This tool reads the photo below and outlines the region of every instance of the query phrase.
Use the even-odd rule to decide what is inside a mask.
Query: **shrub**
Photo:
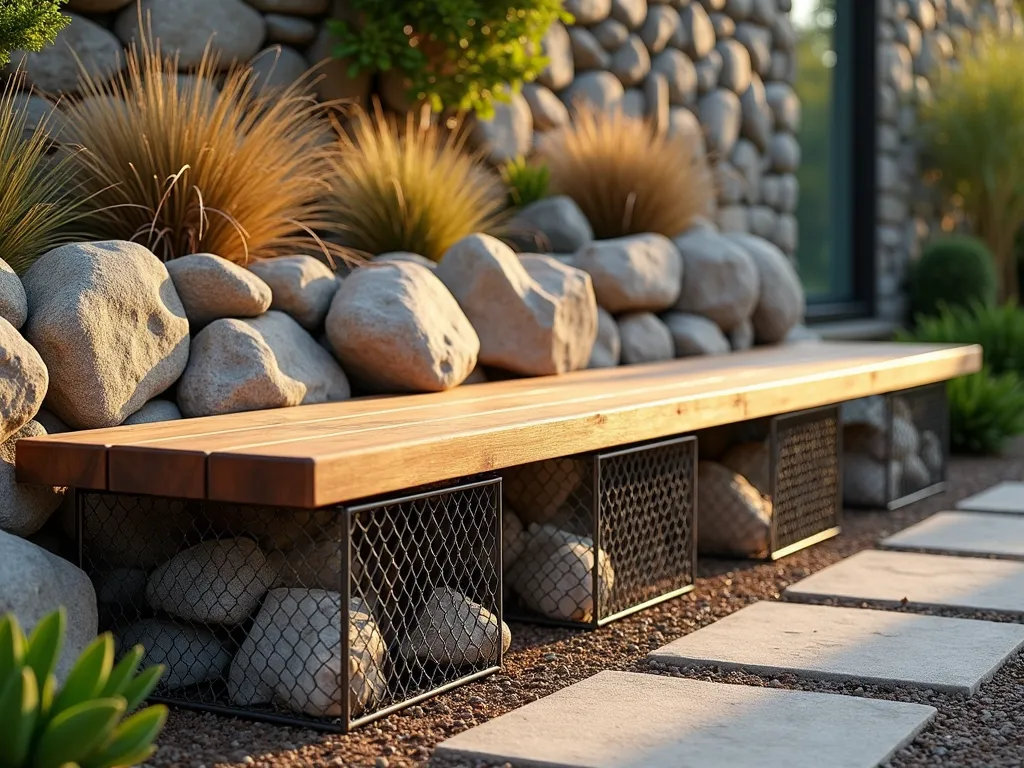
[[[508,192],[508,206],[514,208],[526,206],[546,197],[550,181],[550,170],[546,164],[530,164],[521,156],[507,162],[501,169],[501,175]]]
[[[436,112],[448,108],[476,112],[480,117],[491,117],[494,100],[507,100],[510,86],[514,91],[525,81],[534,80],[548,63],[539,44],[552,23],[559,19],[571,23],[572,17],[563,10],[561,0],[391,0],[349,0],[350,20],[332,20],[330,28],[338,40],[334,55],[352,60],[348,71],[352,77],[363,71],[396,71],[411,82],[408,95],[411,101],[426,100]]]
[[[91,238],[132,240],[144,244],[165,260],[196,252],[210,252],[236,262],[319,250],[328,254],[338,249],[326,243],[315,233],[331,230],[323,200],[328,188],[329,124],[304,81],[264,95],[256,91],[251,68],[231,69],[219,91],[211,83],[219,67],[208,49],[191,78],[179,80],[176,58],[162,57],[158,45],[144,39],[140,47],[128,51],[125,70],[109,84],[83,72],[80,98],[72,99],[66,111],[69,134],[84,147],[75,160],[84,189],[92,196],[83,225]]]
[[[982,371],[950,381],[947,386],[948,399],[950,410],[950,442],[952,450],[957,453],[986,454],[999,452],[1007,439],[1024,433],[1024,385],[1018,375],[1011,372],[996,375],[986,366]]]
[[[650,231],[672,237],[685,230],[695,216],[707,214],[714,196],[712,179],[694,136],[669,134],[658,130],[652,122],[627,116],[620,111],[608,112],[582,107],[572,123],[545,135],[539,147],[539,159],[550,167],[550,185],[552,194],[564,194],[574,199],[592,225],[599,240]]]
[[[151,693],[164,669],[158,665],[136,675],[144,650],[138,645],[113,666],[114,644],[109,632],[99,637],[83,651],[59,691],[54,673],[64,637],[65,614],[62,608],[42,619],[27,639],[12,613],[0,618],[0,764],[7,768],[66,768],[73,765],[83,768],[117,768],[139,764],[154,752],[152,744],[167,719],[165,706],[152,706],[126,718]]]
[[[70,22],[70,18],[60,14],[60,6],[68,0],[3,0],[0,4],[0,67],[8,63],[10,53],[15,50],[38,51],[45,45],[53,42],[57,34]]]
[[[465,151],[465,133],[460,130],[449,132],[435,125],[418,126],[411,114],[406,117],[404,130],[378,106],[372,114],[355,109],[351,133],[340,131],[339,150],[334,157],[334,180],[330,206],[344,246],[362,255],[370,256],[393,251],[409,251],[438,262],[451,245],[471,233],[500,230],[501,212],[506,198],[500,179],[485,164],[480,156]]]
[[[976,301],[989,306],[995,302],[997,288],[994,264],[991,253],[982,241],[974,237],[958,236],[939,239],[926,246],[913,271],[910,287],[910,300],[913,313],[932,316],[937,313],[941,304],[952,306],[968,306]]]
[[[65,155],[52,158],[46,154],[52,147],[46,119],[34,126],[29,124],[26,110],[17,92],[22,76],[17,73],[8,79],[0,94],[0,212],[0,254],[18,274],[23,274],[40,255],[57,246],[74,239],[74,233],[68,230],[80,216],[81,202],[77,195],[72,157]]]
[[[1024,47],[1017,41],[986,40],[974,56],[964,57],[957,68],[945,71],[934,91],[934,100],[922,106],[922,137],[927,160],[937,170],[940,187],[960,202],[975,231],[988,245],[996,260],[1001,298],[1016,298],[1018,289],[1017,264],[1014,255],[1014,238],[1024,221],[1024,90],[1021,79],[1024,68]]]

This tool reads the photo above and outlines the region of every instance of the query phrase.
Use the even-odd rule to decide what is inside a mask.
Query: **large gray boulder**
[[[617,321],[621,344],[621,362],[625,365],[639,364],[671,360],[675,356],[672,334],[666,325],[655,315],[649,312],[638,312],[620,316]]]
[[[651,233],[593,242],[575,253],[575,266],[591,275],[598,304],[611,313],[646,311],[657,312],[671,307],[679,296],[683,275],[683,259],[673,242],[662,235]]]
[[[163,618],[149,618],[135,622],[116,638],[120,650],[125,651],[140,643],[145,650],[142,666],[163,665],[166,671],[161,678],[161,684],[171,690],[204,683],[211,683],[222,679],[232,659],[231,651],[213,632],[202,626],[187,624]]]
[[[42,255],[23,276],[31,316],[23,328],[26,339],[36,348],[49,371],[50,383],[46,401],[47,407],[74,429],[113,427],[177,381],[189,358],[189,329],[184,309],[164,264],[144,246],[124,241],[68,244]]]
[[[568,196],[556,195],[531,203],[517,212],[511,223],[517,239],[525,240],[533,236],[543,238],[536,244],[553,253],[572,253],[594,240],[594,234],[589,222],[574,200]]]
[[[56,670],[58,680],[63,681],[80,654],[98,635],[98,616],[96,595],[91,581],[85,573],[67,561],[17,536],[0,531],[0,615],[13,611],[23,629],[29,634],[43,618],[63,605],[67,618],[63,649]]]
[[[214,320],[222,318],[244,318],[260,316],[270,308],[272,296],[269,286],[252,272],[214,254],[198,253],[177,258],[167,263],[167,269],[184,309],[192,331],[196,332]]]
[[[759,237],[737,233],[723,236],[743,248],[751,256],[759,275],[759,296],[752,318],[756,341],[760,343],[777,343],[783,341],[792,329],[802,321],[806,307],[804,291],[798,275],[792,264],[782,251],[773,244]]]
[[[0,316],[0,442],[6,441],[32,420],[40,410],[47,392],[49,379],[47,369],[38,353],[18,332],[8,321]]]
[[[13,56],[11,66],[21,65],[27,82],[43,93],[77,92],[83,67],[92,77],[102,80],[116,73],[123,63],[123,47],[115,35],[99,24],[77,14],[68,14],[71,23],[58,34],[53,44],[44,46],[38,53],[19,53]]]
[[[599,306],[598,311],[598,332],[587,368],[599,368],[614,367],[619,364],[621,357],[621,341],[618,326],[613,316],[607,311]]]
[[[401,652],[404,657],[432,664],[460,667],[497,661],[499,649],[507,650],[511,642],[511,631],[494,613],[465,595],[449,587],[434,589],[420,610],[408,636],[402,643]]]
[[[288,314],[307,330],[314,331],[322,326],[333,298],[339,287],[339,282],[330,268],[318,259],[307,255],[299,255],[260,260],[249,265],[249,269],[259,277],[270,287],[273,297],[271,308]]]
[[[458,242],[444,255],[436,274],[452,293],[476,330],[480,340],[480,363],[527,375],[544,375],[562,373],[586,367],[597,332],[597,305],[590,276],[548,257],[531,255],[517,257],[507,245],[487,235],[471,235]]]
[[[223,319],[215,321],[202,330],[193,340],[191,357],[178,385],[178,404],[185,417],[191,417],[336,401],[347,399],[352,394],[345,373],[328,352],[288,315],[274,310],[249,320]]]
[[[28,311],[27,298],[20,279],[11,267],[0,258],[0,317],[8,322],[16,329],[20,329],[27,319]]]
[[[461,384],[476,366],[481,344],[477,334],[453,296],[432,271],[413,263],[398,261],[359,268],[343,281],[332,302],[326,321],[326,334],[334,353],[344,368],[365,390],[373,392],[429,392],[446,390]]]
[[[492,164],[498,165],[530,153],[533,139],[533,121],[532,112],[526,99],[519,93],[513,93],[508,102],[494,102],[494,115],[488,119],[474,119],[472,122],[471,141],[484,152]]]
[[[662,320],[671,333],[676,358],[699,355],[723,354],[730,352],[730,343],[726,336],[714,322],[702,316],[678,312],[671,312],[663,315]]]
[[[680,312],[701,315],[713,321],[725,332],[731,331],[750,317],[758,301],[760,287],[758,270],[746,249],[712,231],[703,230],[689,230],[673,240],[683,256],[684,267],[682,288],[674,309]]]
[[[24,537],[28,537],[39,531],[62,502],[66,489],[17,483],[15,473],[15,445],[18,439],[45,436],[47,431],[37,421],[31,421],[0,445],[0,529]]]

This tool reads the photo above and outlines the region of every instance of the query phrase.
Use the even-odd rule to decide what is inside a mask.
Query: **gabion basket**
[[[594,628],[692,590],[695,572],[695,492],[696,439],[688,436],[598,453],[577,455],[519,466],[504,472],[503,551],[506,592],[505,606],[507,618],[530,622]]]
[[[699,432],[702,459],[698,473],[699,550],[701,555],[775,560],[837,535],[841,529],[841,436],[838,407],[828,406]]]
[[[943,491],[946,486],[946,470],[949,451],[949,417],[945,382],[843,403],[842,413],[844,442],[844,502],[847,507],[866,509],[894,509]]]
[[[78,492],[76,529],[82,566],[97,586],[101,629],[113,632],[119,654],[140,642],[146,649],[146,664],[162,663],[168,667],[152,699],[185,707],[341,733],[498,670],[511,638],[501,618],[501,479],[493,477],[428,488],[404,496],[314,510],[266,508],[103,493]]]

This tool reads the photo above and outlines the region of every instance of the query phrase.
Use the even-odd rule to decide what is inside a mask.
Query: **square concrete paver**
[[[436,755],[500,763],[508,761],[518,768],[773,768],[873,768],[904,746],[932,719],[936,710],[929,706],[817,693],[731,685],[644,674],[606,671],[453,737],[436,747]]]
[[[981,683],[991,677],[1016,650],[1024,645],[1024,629],[1022,625],[918,615],[874,610],[760,601],[648,654],[650,659],[677,666],[704,664],[765,674],[791,673],[812,680],[851,680],[870,684],[897,685],[973,694]]]
[[[961,510],[983,512],[989,512],[1024,515],[1024,482],[1002,482],[980,493],[962,500],[956,504],[957,509]]]
[[[941,512],[880,542],[883,548],[932,552],[941,554],[987,556],[1024,560],[1024,517],[1017,517],[1013,515],[975,512]]]
[[[957,557],[909,552],[864,550],[785,589],[786,599],[801,601],[833,598],[852,601],[868,601],[882,605],[898,606],[905,602],[911,605],[1024,614],[1024,563],[990,559]]]

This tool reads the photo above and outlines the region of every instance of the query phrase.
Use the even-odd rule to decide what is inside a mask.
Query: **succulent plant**
[[[145,650],[136,645],[115,666],[113,640],[109,632],[99,636],[82,653],[58,690],[55,671],[64,637],[66,619],[63,607],[41,620],[27,639],[15,616],[9,613],[0,618],[0,768],[121,768],[143,762],[154,750],[153,742],[166,721],[167,709],[163,705],[151,706],[129,716],[153,690],[164,670],[161,665],[137,672]]]

